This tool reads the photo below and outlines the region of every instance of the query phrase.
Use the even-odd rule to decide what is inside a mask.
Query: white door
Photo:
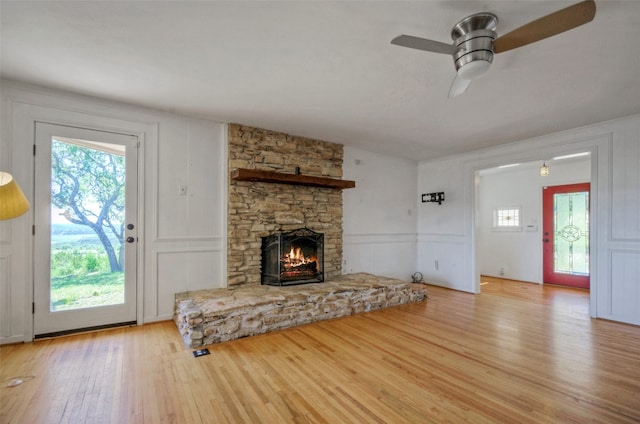
[[[37,122],[35,147],[34,266],[34,333],[37,338],[81,330],[136,322],[137,230],[137,137],[133,136]]]

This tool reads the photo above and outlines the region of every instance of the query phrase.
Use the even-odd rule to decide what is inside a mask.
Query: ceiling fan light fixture
[[[491,14],[476,14],[458,23],[452,31],[452,37],[454,37],[454,44],[457,49],[453,56],[455,66],[459,78],[471,80],[480,76],[488,71],[494,55],[493,48],[493,42],[497,35],[494,30],[497,23],[497,18]]]
[[[462,94],[466,91],[469,86],[471,81],[461,78],[456,74],[449,91],[448,97],[451,98],[456,97]]]
[[[484,60],[474,60],[476,61],[466,63],[459,68],[457,72],[459,77],[466,80],[472,80],[484,74],[489,70],[491,62]]]

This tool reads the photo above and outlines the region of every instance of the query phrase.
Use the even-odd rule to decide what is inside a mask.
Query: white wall
[[[42,206],[33,204],[33,163],[34,121],[41,121],[137,135],[142,142],[140,153],[140,197],[138,289],[138,323],[169,319],[172,315],[174,294],[182,291],[224,286],[226,262],[226,126],[212,121],[192,118],[39,88],[2,81],[0,85],[2,136],[0,143],[0,169],[12,172],[34,207]],[[0,223],[0,344],[32,339],[31,303],[33,296],[32,245],[31,228],[33,208],[25,216]],[[187,184],[188,192],[185,197],[178,194],[178,184]]]
[[[343,269],[344,273],[364,272],[403,279],[409,281],[416,270],[416,249],[417,162],[408,160],[388,157],[345,146],[344,150],[343,179],[356,180],[356,188],[343,190]]]
[[[549,177],[540,177],[538,168],[543,163],[539,162],[522,164],[517,167],[480,172],[476,203],[477,220],[478,224],[477,228],[478,266],[480,274],[531,282],[542,283],[542,187],[586,182],[590,182],[590,160],[546,161],[551,170]],[[493,212],[496,207],[520,206],[522,210],[521,222],[523,227],[530,225],[535,227],[536,231],[493,231]],[[504,274],[499,274],[502,269]]]
[[[447,287],[472,292],[479,292],[480,266],[475,242],[478,235],[477,193],[479,180],[477,171],[508,163],[538,160],[560,155],[585,151],[591,151],[591,311],[592,316],[636,324],[640,323],[640,116],[617,120],[484,150],[433,161],[419,163],[418,192],[445,191],[448,200],[441,206],[433,205],[429,208],[421,208],[418,217],[418,268],[427,276]],[[447,259],[434,271],[434,261],[443,257]]]
[[[470,256],[461,254],[472,247],[471,238],[467,236],[472,217],[465,205],[468,197],[467,188],[463,183],[466,177],[465,170],[457,158],[440,160],[436,162],[419,164],[418,179],[418,191],[420,195],[425,193],[440,192],[445,192],[445,200],[442,204],[432,203],[420,203],[418,214],[418,228],[417,269],[424,274],[425,280],[442,286],[462,290],[473,291],[460,282],[467,282],[471,279]]]

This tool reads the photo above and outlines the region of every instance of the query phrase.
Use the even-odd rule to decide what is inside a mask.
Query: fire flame
[[[288,254],[284,254],[284,260],[285,264],[289,267],[295,267],[311,263],[318,259],[311,257],[305,257],[300,247],[296,247],[292,246]]]
[[[287,253],[283,253],[280,259],[280,278],[290,281],[299,280],[307,278],[315,278],[318,272],[321,272],[321,265],[318,261],[317,251],[313,251],[312,249],[306,250],[302,247],[292,245]],[[310,256],[305,256],[305,251],[309,255]]]

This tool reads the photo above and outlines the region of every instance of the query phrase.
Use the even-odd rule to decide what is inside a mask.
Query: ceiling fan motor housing
[[[494,53],[493,47],[493,43],[497,36],[495,30],[498,20],[495,15],[488,13],[479,13],[470,16],[457,23],[453,28],[451,34],[457,49],[453,56],[455,66],[459,77],[467,80],[471,80],[485,73],[492,62]]]

